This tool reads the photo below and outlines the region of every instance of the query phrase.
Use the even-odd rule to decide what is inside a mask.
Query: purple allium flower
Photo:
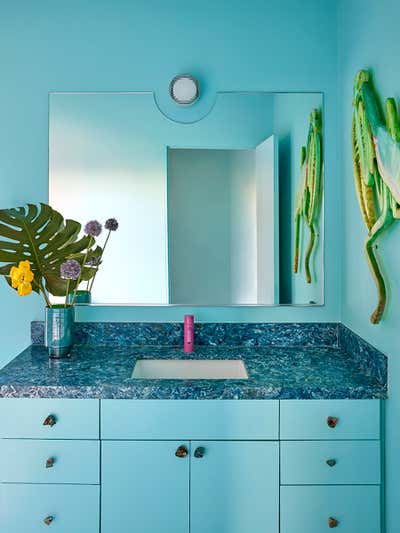
[[[105,229],[106,229],[110,231],[115,231],[118,229],[119,225],[118,221],[114,218],[109,218],[111,219],[106,220],[105,225]]]
[[[86,265],[93,267],[98,266],[100,263],[100,258],[98,257],[91,257],[86,261]]]
[[[97,237],[101,234],[102,230],[102,226],[97,220],[93,220],[88,222],[85,226],[84,230],[86,234],[93,237]]]
[[[61,278],[68,280],[77,280],[79,277],[81,273],[81,267],[79,263],[79,262],[74,259],[70,259],[66,261],[60,266],[60,270]]]

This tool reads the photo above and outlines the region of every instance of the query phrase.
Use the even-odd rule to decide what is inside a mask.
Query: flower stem
[[[67,282],[66,292],[65,301],[64,307],[67,307],[69,291],[70,283],[70,279],[68,279]]]
[[[41,281],[37,282],[34,278],[33,283],[35,283],[39,290],[42,294],[45,300],[46,304],[46,306],[50,308],[51,306],[51,304],[48,298],[45,290]]]
[[[98,264],[94,275],[91,281],[90,287],[89,288],[89,292],[91,292],[99,267],[101,261],[105,250],[109,240],[111,234],[111,230],[109,230],[108,234],[105,241],[102,251],[102,252],[98,259]]]
[[[86,254],[85,254],[83,262],[82,261],[81,273],[77,281],[76,280],[76,285],[74,290],[73,297],[71,302],[71,306],[73,306],[75,302],[76,295],[79,285],[81,281],[83,270],[87,261],[88,255],[91,248],[94,242],[94,240],[92,236],[90,236],[88,246],[86,250]]]

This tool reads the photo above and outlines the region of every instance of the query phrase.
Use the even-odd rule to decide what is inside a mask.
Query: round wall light
[[[199,82],[192,76],[188,74],[182,74],[174,77],[170,84],[170,94],[173,100],[177,103],[181,105],[189,105],[194,103],[199,97]]]

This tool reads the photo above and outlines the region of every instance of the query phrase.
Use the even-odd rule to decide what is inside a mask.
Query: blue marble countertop
[[[134,379],[130,377],[137,358],[189,358],[180,348],[168,346],[99,346],[87,344],[75,345],[70,358],[61,360],[49,360],[46,349],[40,345],[33,345],[24,351],[0,371],[0,397],[35,397],[123,399],[362,399],[387,397],[387,384],[362,368],[357,360],[341,347],[318,346],[294,347],[261,346],[249,347],[198,346],[191,358],[234,359],[243,359],[249,375],[248,380],[160,380]]]

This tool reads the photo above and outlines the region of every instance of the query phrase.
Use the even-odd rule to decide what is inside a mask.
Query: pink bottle
[[[184,353],[193,353],[194,349],[194,315],[184,315]]]

